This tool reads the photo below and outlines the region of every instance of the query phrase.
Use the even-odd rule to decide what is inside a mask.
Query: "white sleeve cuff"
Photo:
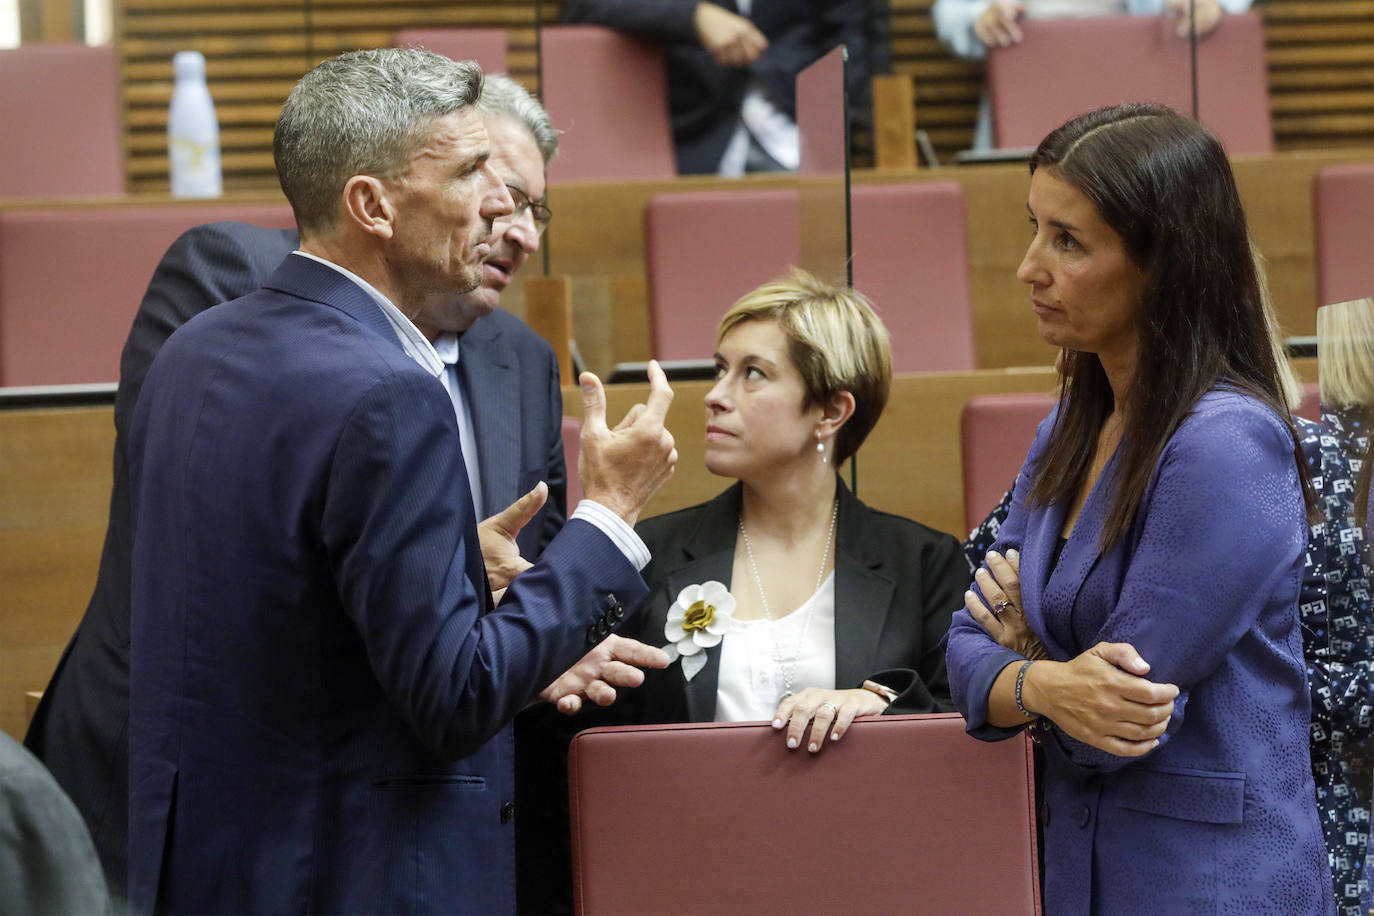
[[[637,570],[642,571],[651,558],[648,548],[630,525],[603,505],[593,500],[583,498],[577,506],[569,518],[583,520],[592,524],[602,531],[617,547]]]

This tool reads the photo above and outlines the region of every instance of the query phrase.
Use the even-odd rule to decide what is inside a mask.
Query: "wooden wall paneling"
[[[171,56],[180,49],[200,50],[207,57],[207,77],[220,121],[225,190],[275,190],[276,179],[271,157],[271,132],[282,103],[299,76],[318,61],[345,50],[388,45],[394,32],[412,26],[506,28],[512,76],[533,90],[537,88],[535,60],[534,11],[532,0],[484,2],[473,0],[398,0],[381,5],[363,0],[251,0],[229,9],[210,0],[124,0],[117,15],[116,32],[121,58],[121,86],[126,118],[128,188],[134,192],[154,192],[168,189],[165,126],[172,88]]]
[[[0,730],[21,739],[26,723],[25,692],[43,690],[92,593],[108,516],[114,434],[111,408],[75,408],[71,409],[0,411],[0,582],[4,583],[4,600],[0,610]]]

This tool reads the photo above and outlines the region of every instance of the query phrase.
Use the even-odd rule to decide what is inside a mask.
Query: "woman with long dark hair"
[[[1041,426],[1018,479],[1009,516],[950,630],[947,657],[952,694],[975,737],[997,741],[1031,724],[1044,750],[1045,899],[1048,912],[1332,912],[1332,893],[1307,756],[1309,705],[1297,606],[1311,497],[1265,324],[1262,295],[1240,200],[1224,150],[1204,128],[1162,106],[1133,104],[1092,111],[1051,132],[1032,155],[1028,205],[1033,237],[1017,275],[1027,283],[1042,338],[1065,351],[1061,402]]]

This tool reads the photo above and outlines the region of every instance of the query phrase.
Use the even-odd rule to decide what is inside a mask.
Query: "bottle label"
[[[222,191],[220,155],[217,143],[200,143],[187,138],[174,137],[170,139],[171,191],[174,196],[205,197],[219,197]]]

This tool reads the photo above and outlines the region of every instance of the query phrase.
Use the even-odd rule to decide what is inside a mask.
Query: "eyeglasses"
[[[513,201],[513,211],[509,218],[511,222],[518,221],[527,210],[531,213],[537,232],[541,235],[547,229],[552,217],[552,212],[545,203],[533,200],[523,191],[513,186],[507,185],[507,189]]]

